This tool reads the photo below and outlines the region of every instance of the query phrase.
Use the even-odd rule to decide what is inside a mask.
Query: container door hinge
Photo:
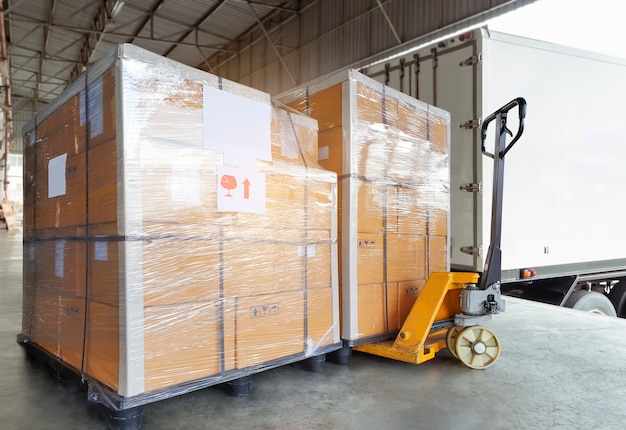
[[[479,53],[479,54],[472,56],[461,61],[459,64],[460,67],[472,66],[476,64],[478,64],[482,62],[482,54]]]
[[[480,257],[482,256],[482,247],[470,246],[465,246],[460,248],[460,252],[467,254]]]
[[[482,183],[468,183],[460,186],[460,190],[468,192],[475,192],[479,193],[482,192]]]
[[[474,129],[480,127],[481,123],[481,119],[479,118],[477,119],[473,119],[460,124],[459,128],[468,129]]]

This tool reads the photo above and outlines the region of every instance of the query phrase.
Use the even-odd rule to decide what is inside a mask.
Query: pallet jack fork
[[[481,130],[481,152],[494,160],[494,166],[490,245],[482,274],[461,272],[432,272],[395,339],[355,346],[355,350],[416,364],[432,359],[439,350],[447,347],[452,355],[470,368],[483,369],[493,364],[500,355],[500,344],[494,333],[479,325],[490,320],[492,315],[505,311],[505,302],[501,297],[500,289],[501,277],[501,230],[504,166],[504,157],[523,134],[526,111],[526,101],[521,97],[513,100],[490,115],[483,122]],[[507,146],[506,135],[513,135],[507,127],[508,112],[517,106],[520,128]],[[485,143],[488,126],[495,119],[496,126],[494,154],[485,150]]]

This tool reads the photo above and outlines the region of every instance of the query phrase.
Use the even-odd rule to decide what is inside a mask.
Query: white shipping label
[[[297,136],[295,132],[295,125],[291,123],[282,122],[280,126],[281,130],[281,155],[293,159],[298,159],[298,145]]]
[[[306,251],[306,256],[310,257],[314,257],[316,254],[316,249],[314,244],[310,244],[305,247],[301,245],[301,246],[298,247],[298,255],[301,257],[305,256],[305,249]]]
[[[95,244],[95,260],[102,261],[107,261],[108,259],[108,242],[104,241],[96,241]]]
[[[217,185],[218,197],[218,212],[245,212],[265,214],[265,174],[261,172],[219,165],[218,168]]]
[[[190,159],[179,159],[172,161],[171,176],[171,198],[172,202],[179,202],[200,204],[200,178],[199,167]]]
[[[66,170],[67,154],[63,154],[48,161],[48,197],[50,198],[60,196],[66,194]]]
[[[203,98],[203,140],[205,149],[223,153],[225,164],[241,167],[255,168],[257,160],[271,161],[271,105],[204,85]]]
[[[65,241],[61,240],[55,242],[55,276],[59,278],[64,278],[64,261]]]
[[[327,160],[329,157],[329,146],[321,146],[323,147],[319,147],[318,154],[318,161],[325,160]]]

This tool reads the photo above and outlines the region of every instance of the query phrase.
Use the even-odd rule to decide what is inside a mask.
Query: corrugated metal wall
[[[28,100],[18,100],[13,101],[12,111],[13,115],[13,131],[14,137],[12,142],[10,142],[9,151],[12,154],[19,154],[23,153],[22,129],[25,124],[33,118],[38,111],[42,109],[45,105],[44,103],[39,103]]]
[[[453,32],[530,3],[536,0],[300,0],[299,13],[291,13],[265,24],[269,39],[257,27],[237,39],[240,47],[236,54],[224,54],[208,60],[212,66],[211,72],[231,80],[263,90],[275,95],[323,76],[350,67],[361,68],[372,62],[405,50],[409,47]],[[40,103],[24,100],[13,100],[13,119],[14,139],[10,146],[10,154],[22,153],[22,127],[44,106]],[[191,18],[196,15],[181,10],[181,19]],[[393,28],[389,25],[380,5],[384,8]],[[204,69],[206,64],[196,65]]]
[[[533,0],[379,0],[393,25],[393,31],[380,8],[378,0],[311,0],[304,3],[300,13],[268,31],[270,40],[262,34],[235,54],[214,67],[214,71],[224,77],[275,94],[285,91],[336,71],[350,67],[362,67],[370,63],[406,49],[412,45],[422,43],[484,21],[489,18],[533,2]],[[279,52],[283,61],[276,55],[275,50]]]

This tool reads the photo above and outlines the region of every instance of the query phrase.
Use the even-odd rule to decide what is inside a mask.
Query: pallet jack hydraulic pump
[[[520,96],[494,112],[483,121],[481,128],[481,152],[494,160],[492,210],[490,243],[482,274],[463,272],[432,272],[395,339],[356,346],[352,349],[397,360],[418,364],[433,358],[438,351],[446,347],[454,357],[470,368],[483,369],[492,365],[500,357],[500,344],[494,333],[479,325],[490,320],[493,315],[505,311],[505,302],[501,297],[501,232],[504,168],[505,156],[522,135],[526,113],[526,101]],[[495,121],[495,149],[492,154],[485,149],[488,126]],[[515,137],[507,127],[508,113],[517,107],[519,123]],[[513,139],[507,144],[507,135]]]

